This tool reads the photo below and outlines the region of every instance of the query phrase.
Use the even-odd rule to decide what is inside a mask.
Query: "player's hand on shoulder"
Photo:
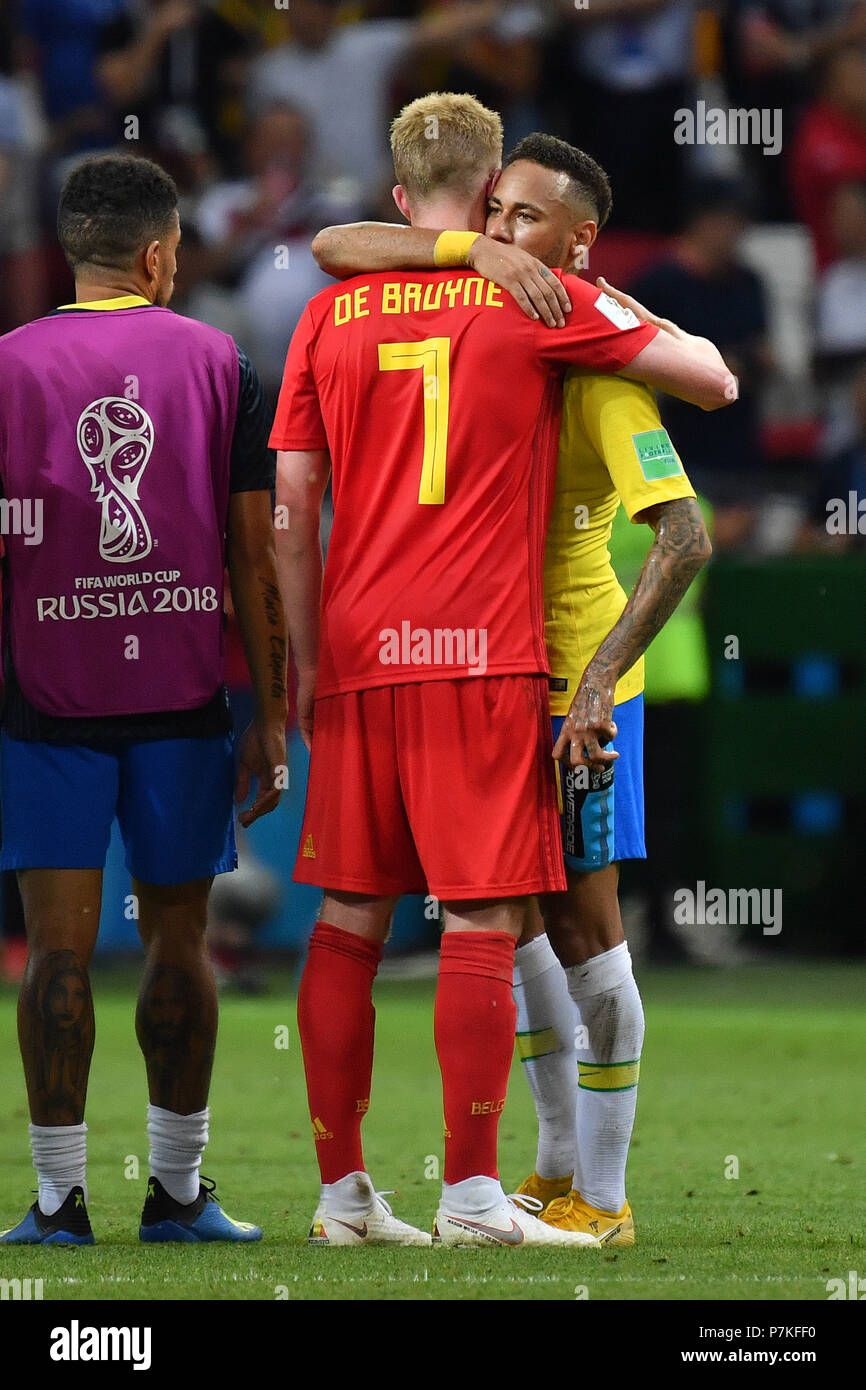
[[[565,323],[565,315],[571,308],[567,290],[557,276],[535,257],[521,248],[480,234],[468,252],[468,264],[483,277],[498,285],[512,295],[527,317],[542,321],[547,327],[562,327]]]
[[[661,318],[632,296],[609,284],[602,276],[596,278],[596,285],[608,296],[613,299],[623,307],[630,310],[636,317],[644,322],[660,328],[675,335],[681,335],[682,331],[670,320]]]

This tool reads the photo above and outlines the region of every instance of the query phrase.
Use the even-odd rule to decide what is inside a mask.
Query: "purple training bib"
[[[239,366],[236,346],[228,335],[160,308],[144,306],[123,309],[69,311],[31,323],[0,339],[0,461],[7,584],[5,613],[16,675],[26,699],[42,713],[62,717],[96,717],[194,708],[208,702],[223,681],[223,583],[231,449],[237,411]]]

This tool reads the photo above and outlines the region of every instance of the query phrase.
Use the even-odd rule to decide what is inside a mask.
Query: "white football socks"
[[[55,1214],[63,1204],[73,1187],[81,1185],[87,1201],[86,1170],[86,1142],[87,1126],[83,1122],[77,1125],[45,1126],[30,1124],[29,1128],[33,1165],[37,1172],[38,1182],[38,1203],[40,1211],[47,1216]]]
[[[375,1206],[376,1196],[372,1181],[365,1171],[355,1171],[331,1184],[320,1184],[320,1207],[331,1213],[338,1212],[342,1215],[360,1218],[369,1213]]]
[[[565,974],[546,935],[541,935],[515,951],[513,996],[517,1010],[517,1043],[523,1070],[532,1094],[538,1119],[538,1141],[536,1171],[542,1178],[569,1176],[573,1170],[575,1141],[575,1118],[578,1090],[577,1054],[575,1050],[575,1029],[578,1019]]]
[[[180,1204],[189,1205],[197,1198],[200,1186],[199,1171],[203,1152],[208,1140],[209,1108],[187,1115],[180,1115],[150,1104],[147,1113],[147,1127],[150,1144],[149,1162],[151,1175],[159,1180],[167,1193]]]
[[[498,1179],[480,1174],[453,1184],[443,1183],[441,1200],[440,1204],[443,1210],[453,1215],[473,1216],[482,1214],[506,1202],[506,1196]]]
[[[580,1072],[577,1106],[577,1153],[574,1184],[586,1201],[600,1210],[618,1213],[625,1202],[625,1171],[635,1114],[639,1063],[644,1035],[644,1014],[626,942],[566,971],[570,995],[576,1004],[585,1035],[578,1034],[577,1058]]]

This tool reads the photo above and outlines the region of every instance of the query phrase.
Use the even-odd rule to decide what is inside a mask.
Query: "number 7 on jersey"
[[[424,448],[418,502],[423,505],[439,505],[445,503],[446,473],[450,388],[450,338],[432,338],[424,341],[408,343],[386,343],[378,345],[380,371],[409,370],[421,369],[422,375],[424,410]]]

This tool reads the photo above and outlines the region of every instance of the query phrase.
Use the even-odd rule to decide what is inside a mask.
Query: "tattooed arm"
[[[711,554],[711,545],[698,502],[692,497],[659,504],[642,512],[642,518],[655,530],[655,538],[634,589],[621,616],[587,666],[554,749],[554,757],[572,765],[586,764],[599,772],[619,755],[602,747],[599,740],[609,741],[616,736],[613,711],[616,683],[638,660],[675,610],[686,591]]]
[[[234,607],[244,645],[253,688],[255,707],[254,719],[241,740],[236,795],[239,804],[249,796],[251,777],[257,778],[257,794],[253,806],[238,817],[244,827],[276,807],[285,779],[286,757],[285,728],[287,715],[285,622],[276,567],[275,539],[270,492],[263,490],[233,493],[230,502],[227,535],[227,560]]]

